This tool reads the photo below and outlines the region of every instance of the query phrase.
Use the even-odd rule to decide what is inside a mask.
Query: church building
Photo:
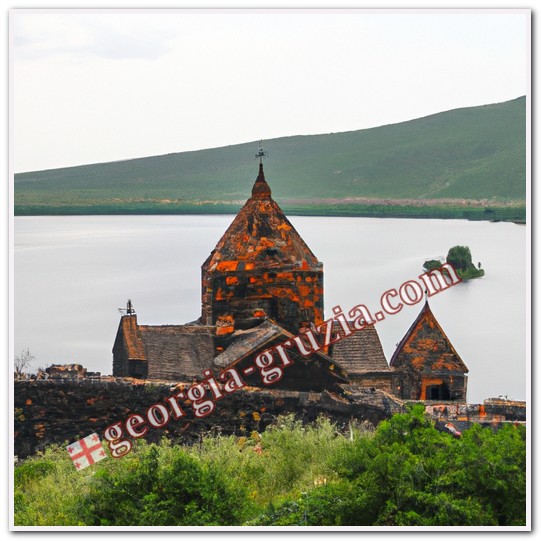
[[[418,316],[399,344],[389,363],[396,373],[394,392],[398,397],[415,400],[459,401],[466,401],[467,381],[467,375],[468,369],[444,332],[431,310],[427,300]]]
[[[323,322],[323,266],[300,236],[271,195],[271,190],[265,178],[261,162],[258,175],[252,190],[252,195],[245,204],[202,266],[202,324],[222,326],[232,321],[236,329],[251,328],[258,314],[264,313],[291,333],[296,334],[302,326],[311,323],[317,325]]]
[[[324,266],[309,248],[272,197],[271,189],[265,178],[262,160],[265,153],[259,148],[259,170],[249,198],[201,267],[202,275],[201,317],[195,322],[184,325],[141,325],[130,302],[120,322],[113,348],[113,375],[121,377],[183,382],[201,379],[204,370],[220,371],[234,367],[246,375],[246,384],[261,388],[261,377],[249,371],[258,356],[282,343],[293,343],[296,337],[309,336],[322,345],[324,339],[317,330],[324,321]],[[447,340],[445,363],[432,362],[431,356],[424,365],[405,353],[426,343],[407,335],[388,366],[375,326],[369,325],[325,347],[313,347],[309,354],[301,354],[292,347],[288,352],[292,361],[283,377],[272,387],[304,391],[341,390],[340,386],[346,384],[385,391],[403,398],[465,400],[465,366]],[[432,325],[430,317],[423,312],[423,323],[415,322],[423,329]],[[460,362],[448,361],[454,354]]]

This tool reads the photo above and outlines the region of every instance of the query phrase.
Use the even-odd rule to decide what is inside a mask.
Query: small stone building
[[[215,353],[214,340],[214,328],[200,325],[161,325],[157,326],[139,325],[135,312],[122,316],[113,348],[113,375],[118,376],[125,376],[144,379],[175,380],[191,380],[195,378],[200,378],[203,370],[212,367],[212,361]]]
[[[390,367],[396,372],[394,394],[400,398],[413,400],[460,401],[466,401],[468,369],[432,313],[427,300],[422,310],[398,346],[390,361]]]

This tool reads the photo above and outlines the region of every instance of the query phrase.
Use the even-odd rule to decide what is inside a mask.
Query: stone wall
[[[62,381],[38,380],[15,382],[15,413],[14,417],[15,453],[19,458],[24,458],[54,443],[67,444],[95,432],[103,437],[103,431],[107,426],[116,422],[123,422],[130,413],[139,413],[144,416],[148,407],[172,395],[174,386],[166,384],[148,383],[135,385],[125,381]],[[159,441],[164,434],[178,442],[193,443],[199,441],[201,435],[208,432],[239,435],[248,434],[254,430],[261,431],[279,415],[292,412],[305,422],[312,422],[321,414],[326,415],[340,425],[346,427],[352,418],[362,421],[368,421],[375,425],[401,409],[400,404],[387,394],[374,390],[346,387],[342,396],[325,391],[321,393],[249,388],[239,390],[225,397],[216,403],[216,410],[204,419],[194,419],[191,408],[185,409],[187,415],[178,421],[172,421],[162,429],[150,429],[146,438],[150,441]]]
[[[323,320],[323,271],[295,270],[286,271],[268,271],[256,273],[252,270],[213,272],[203,278],[204,295],[203,303],[208,304],[212,319],[211,323],[215,323],[221,316],[232,315],[237,328],[245,328],[255,312],[261,311],[292,333],[296,335],[303,321],[314,321],[318,323]]]
[[[475,404],[448,402],[444,402],[432,403],[428,401],[425,404],[426,411],[432,418],[469,423],[475,422],[483,424],[490,424],[495,425],[507,422],[513,422],[525,423],[527,418],[526,403],[521,401],[503,400],[485,400],[483,404]]]
[[[395,376],[395,372],[390,372],[371,373],[373,374],[363,375],[363,377],[352,377],[350,378],[353,385],[363,388],[374,388],[391,394],[393,390],[393,385]]]
[[[74,380],[15,381],[14,441],[15,455],[24,458],[54,443],[67,444],[96,431],[102,438],[104,429],[111,424],[124,421],[129,414],[138,413],[144,416],[148,407],[172,395],[175,390],[175,385],[147,382],[138,385],[126,380]],[[261,432],[281,414],[292,413],[305,422],[311,422],[323,414],[345,429],[352,420],[369,422],[375,425],[394,414],[404,410],[404,403],[383,391],[358,387],[354,385],[342,385],[342,393],[289,391],[269,388],[244,388],[225,397],[216,403],[216,410],[205,418],[195,419],[190,408],[185,408],[186,416],[178,421],[172,421],[162,429],[150,428],[146,440],[158,442],[164,435],[179,443],[196,443],[203,434],[214,433],[245,435],[254,430]],[[453,422],[462,431],[474,422],[496,427],[509,422],[526,422],[526,403],[503,400],[486,400],[484,404],[434,403],[426,402],[427,413],[435,420]]]

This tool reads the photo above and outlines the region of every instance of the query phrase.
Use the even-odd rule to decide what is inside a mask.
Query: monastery
[[[262,159],[264,152],[259,149],[259,170],[251,195],[202,266],[202,297],[201,317],[195,322],[183,325],[140,325],[130,301],[120,322],[113,348],[113,372],[114,376],[165,381],[190,381],[203,379],[203,371],[209,369],[216,373],[232,367],[245,374],[258,355],[310,330],[322,345],[324,341],[316,329],[324,323],[324,264],[317,259],[274,200],[264,174]],[[370,325],[308,355],[302,355],[292,348],[288,352],[293,362],[273,387],[280,389],[321,392],[325,390],[340,392],[344,385],[379,390],[403,399],[466,402],[468,369],[433,315],[427,300],[418,316],[399,344],[388,364],[375,325]],[[245,377],[247,385],[262,388],[261,375],[253,374]]]

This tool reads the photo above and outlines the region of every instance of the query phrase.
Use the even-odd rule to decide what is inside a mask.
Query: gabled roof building
[[[278,345],[310,331],[320,344],[325,340],[315,329],[324,322],[323,266],[298,233],[273,198],[260,161],[258,175],[249,198],[201,267],[202,306],[199,321],[184,325],[140,326],[130,301],[118,329],[113,349],[113,372],[114,376],[173,381],[190,381],[200,378],[204,370],[209,369],[219,372],[233,367],[243,374],[248,385],[262,387],[261,374],[254,368],[256,357]],[[401,343],[388,366],[376,328],[370,325],[326,347],[315,348],[308,356],[290,348],[291,362],[285,374],[273,383],[273,387],[303,391],[339,390],[341,384],[373,388],[393,393],[404,398],[465,400],[467,370],[431,313],[427,304]],[[260,148],[258,157],[265,155]]]
[[[347,374],[350,383],[361,387],[375,388],[389,392],[393,391],[394,373],[388,365],[375,325],[367,325],[364,329],[357,331],[352,335],[337,342],[331,346],[329,353],[333,360],[341,366]]]
[[[212,367],[212,363],[215,352],[214,343],[214,328],[200,325],[138,325],[136,313],[130,313],[122,317],[113,348],[113,374],[118,375],[145,379],[174,380],[178,379],[189,380],[200,377],[203,370]]]
[[[399,344],[390,361],[390,367],[396,371],[395,388],[395,394],[401,398],[415,400],[462,401],[466,400],[468,369],[448,338],[433,314],[427,300],[421,311]]]
[[[259,325],[250,329],[237,331],[232,334],[227,348],[214,359],[214,365],[219,369],[234,367],[241,373],[246,374],[251,366],[255,366],[255,358],[260,354],[294,337],[295,336],[268,318]],[[293,348],[287,352],[292,364],[283,369],[284,376],[276,386],[281,388],[304,391],[322,391],[326,389],[333,389],[337,384],[348,383],[347,375],[343,367],[321,351],[316,351],[307,357],[303,356]],[[256,371],[245,376],[245,381],[251,386],[261,386],[261,375]]]

